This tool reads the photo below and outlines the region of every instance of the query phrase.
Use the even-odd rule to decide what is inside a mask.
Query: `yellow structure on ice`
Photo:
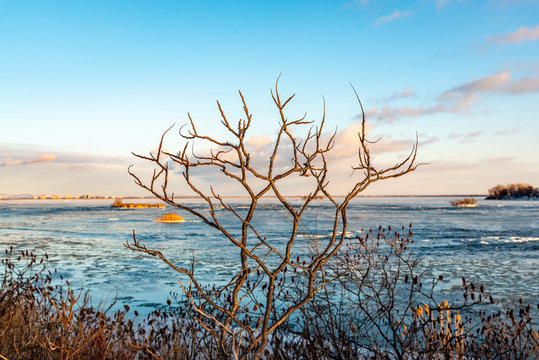
[[[180,216],[174,213],[166,213],[168,214],[164,214],[161,218],[155,219],[156,222],[167,223],[177,223],[184,222],[184,219]]]

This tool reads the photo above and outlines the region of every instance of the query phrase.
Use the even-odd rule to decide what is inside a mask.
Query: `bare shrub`
[[[291,121],[284,111],[295,95],[282,100],[277,85],[271,95],[278,112],[279,126],[265,168],[255,168],[247,141],[252,118],[243,94],[239,92],[245,118],[231,124],[218,101],[223,129],[232,140],[221,140],[203,134],[189,114],[188,132],[179,131],[185,142],[177,154],[163,150],[164,132],[156,153],[136,156],[153,164],[155,170],[147,181],[130,170],[136,184],[150,192],[165,203],[188,212],[219,231],[225,241],[235,246],[240,269],[223,286],[204,288],[195,274],[193,266],[173,264],[163,253],[148,246],[134,236],[126,245],[129,249],[157,257],[186,278],[179,278],[180,285],[189,302],[188,312],[218,344],[221,358],[256,359],[262,356],[271,336],[287,319],[313,299],[316,293],[324,289],[328,281],[319,281],[325,264],[335,256],[345,241],[348,226],[346,212],[350,201],[374,182],[399,177],[416,169],[416,145],[401,162],[386,168],[379,168],[373,163],[365,130],[365,116],[363,112],[361,131],[358,133],[357,164],[352,167],[355,176],[361,174],[349,189],[340,191],[346,195],[340,198],[328,190],[328,155],[334,147],[335,133],[326,136],[324,132],[325,114],[316,128],[305,116]],[[320,245],[320,250],[315,257],[300,259],[294,256],[302,246],[300,224],[312,201],[321,196],[328,200],[334,209],[331,233]],[[253,220],[263,195],[274,195],[289,218],[289,234],[284,242],[275,242],[268,239]],[[211,187],[208,192],[197,183],[191,172],[200,168],[218,169],[214,174],[235,183],[241,193],[246,194],[249,200],[246,211],[238,211]],[[186,187],[206,203],[208,209],[204,211],[174,199],[174,192],[168,188],[172,167],[181,168]],[[300,179],[303,190],[308,189],[300,204],[295,204],[282,194],[282,183],[288,179]],[[306,289],[300,298],[292,299],[283,297],[295,278],[285,276],[287,271],[292,271],[305,279]],[[220,206],[237,221],[237,228],[228,228],[223,225],[217,210]],[[201,142],[213,149],[206,154],[190,151],[192,145]],[[277,163],[279,157],[290,157],[290,161],[283,164]],[[306,126],[308,134],[303,138],[297,135]]]
[[[297,337],[287,346],[297,354],[309,354],[308,358],[341,359],[357,358],[398,359],[533,359],[539,348],[539,336],[533,327],[533,319],[537,318],[538,310],[523,304],[518,311],[507,310],[504,316],[494,304],[494,299],[485,293],[483,285],[478,286],[462,278],[461,293],[443,293],[439,290],[443,277],[429,278],[431,267],[422,265],[409,253],[413,244],[411,228],[402,227],[399,231],[381,228],[376,232],[370,230],[363,235],[349,241],[324,269],[324,277],[338,279],[337,283],[325,287],[323,292],[301,309],[301,315],[296,322],[288,324],[288,330]],[[290,296],[299,296],[305,289],[304,282],[297,282],[297,287]]]

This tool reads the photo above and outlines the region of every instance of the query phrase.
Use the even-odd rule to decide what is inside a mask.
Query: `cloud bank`
[[[9,158],[4,159],[0,162],[0,166],[9,166],[26,165],[40,163],[52,162],[53,161],[57,158],[57,154],[45,154],[34,158],[25,160],[21,159],[17,159]]]
[[[539,92],[539,76],[531,76],[514,79],[512,73],[508,71],[503,71],[481,78],[472,80],[444,91],[437,96],[434,104],[423,106],[417,106],[413,107],[387,105],[381,108],[375,107],[368,110],[366,114],[369,118],[373,118],[379,121],[391,123],[400,118],[405,117],[417,117],[445,113],[461,113],[469,111],[472,104],[479,102],[486,95],[496,94],[513,95],[518,95]]]

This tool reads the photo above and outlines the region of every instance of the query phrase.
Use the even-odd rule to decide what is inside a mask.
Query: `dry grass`
[[[539,350],[539,336],[532,326],[538,310],[522,303],[519,309],[498,313],[480,307],[490,300],[483,289],[463,280],[462,290],[466,300],[458,304],[444,301],[436,303],[431,291],[421,286],[421,274],[410,273],[410,259],[405,257],[406,247],[411,245],[410,239],[399,237],[397,243],[387,239],[382,229],[382,237],[372,237],[373,241],[363,239],[343,252],[334,271],[356,269],[340,279],[348,282],[348,288],[359,292],[355,302],[345,288],[326,297],[321,296],[300,314],[272,336],[264,352],[263,358],[274,359],[424,358],[430,359],[533,359]],[[82,290],[76,291],[66,280],[59,286],[60,278],[47,269],[47,260],[26,252],[15,255],[12,250],[6,250],[0,293],[0,359],[208,359],[227,358],[220,350],[220,344],[195,320],[191,318],[184,299],[177,297],[174,304],[169,300],[167,310],[156,310],[143,319],[126,306],[123,310],[112,311],[113,303],[94,307],[89,305],[88,294]],[[412,290],[409,300],[397,304],[402,289]],[[391,277],[396,263],[402,268],[400,275]],[[296,291],[301,295],[301,283],[298,278]],[[387,279],[378,283],[374,279]],[[481,309],[474,313],[470,309]],[[366,295],[371,301],[363,300]]]

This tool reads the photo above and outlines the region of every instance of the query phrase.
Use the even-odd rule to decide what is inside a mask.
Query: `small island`
[[[484,199],[491,200],[497,200],[520,199],[539,199],[539,188],[535,188],[528,184],[516,183],[518,184],[498,185],[488,190],[488,196]]]
[[[456,207],[476,207],[477,205],[477,200],[473,198],[463,198],[465,199],[454,200],[450,201],[451,204]]]
[[[179,223],[184,222],[184,219],[180,216],[174,213],[168,213],[166,214],[165,214],[161,217],[154,220],[155,222],[164,223]]]
[[[112,205],[113,208],[130,209],[151,208],[164,208],[165,206],[164,204],[160,204],[140,203],[124,203],[123,204],[122,199],[116,199]]]

